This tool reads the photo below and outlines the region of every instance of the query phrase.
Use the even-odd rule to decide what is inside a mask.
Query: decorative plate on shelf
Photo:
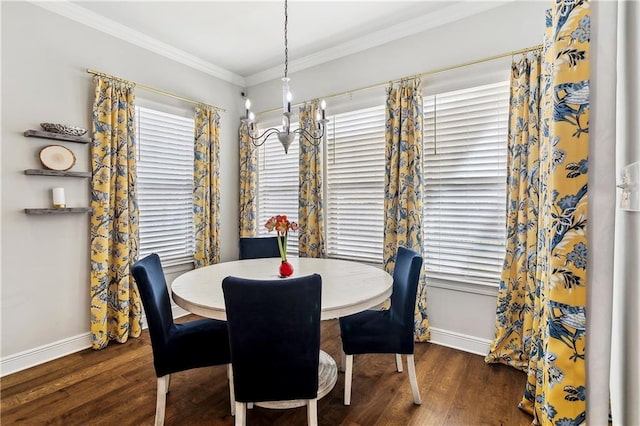
[[[62,124],[52,123],[40,123],[40,125],[45,131],[75,136],[81,136],[85,134],[87,130],[83,128]]]
[[[49,145],[42,148],[39,153],[39,157],[42,164],[46,169],[61,171],[66,171],[72,168],[75,164],[76,158],[72,151],[65,147],[60,145]]]

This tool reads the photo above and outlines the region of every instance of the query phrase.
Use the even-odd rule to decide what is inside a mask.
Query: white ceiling
[[[39,6],[143,47],[241,86],[248,86],[282,76],[284,71],[284,1],[252,1],[238,0],[216,1],[66,1],[33,2]],[[297,71],[351,54],[493,8],[512,0],[490,1],[317,1],[290,0],[288,6],[289,23],[288,27],[289,73]]]

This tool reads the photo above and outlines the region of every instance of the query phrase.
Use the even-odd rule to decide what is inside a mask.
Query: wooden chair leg
[[[344,405],[350,405],[351,391],[352,374],[353,366],[353,355],[346,355],[345,381],[344,400]]]
[[[403,366],[401,354],[395,354],[397,372],[403,372]]]
[[[410,353],[407,357],[407,361],[408,371],[409,377],[414,399],[414,403],[417,405],[421,405],[421,398],[418,385],[414,362],[414,355]]]
[[[246,424],[246,403],[244,403],[236,401],[235,404],[235,426],[245,426]]]
[[[155,426],[162,426],[164,423],[166,401],[166,397],[170,380],[170,375],[165,375],[157,378],[157,397],[155,417]]]
[[[311,399],[307,401],[307,416],[308,426],[317,426],[318,424],[317,413],[317,398],[315,399]]]
[[[235,395],[233,377],[233,373],[232,364],[230,363],[228,364],[227,365],[227,372],[229,385],[230,399],[230,407],[231,415],[235,417]]]
[[[341,372],[345,372],[346,360],[346,355],[344,351],[344,350],[341,349],[341,355],[340,370]]]

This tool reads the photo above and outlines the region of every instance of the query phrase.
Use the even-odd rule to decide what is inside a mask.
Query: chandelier
[[[320,106],[322,111],[316,114],[317,128],[311,132],[305,129],[301,128],[291,131],[291,118],[293,114],[291,110],[292,95],[289,89],[288,66],[288,40],[287,35],[288,21],[287,0],[285,0],[284,7],[284,51],[285,55],[284,70],[284,77],[282,78],[283,112],[282,125],[281,129],[274,127],[266,129],[260,135],[255,135],[254,123],[255,117],[254,113],[250,111],[251,103],[248,97],[245,102],[245,117],[244,121],[249,125],[249,136],[254,146],[258,147],[263,145],[271,136],[276,135],[283,146],[286,155],[288,153],[288,149],[298,133],[301,144],[303,139],[315,146],[319,146],[323,139],[328,121],[325,117],[326,102],[323,99]]]

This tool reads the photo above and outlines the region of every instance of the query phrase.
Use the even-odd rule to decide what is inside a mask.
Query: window
[[[474,284],[498,285],[504,254],[505,232],[507,139],[509,88],[508,81],[424,97],[424,138],[423,159],[424,195],[423,227],[426,273],[431,282],[443,280]]]
[[[506,174],[509,89],[508,81],[490,84],[486,80],[469,88],[424,96],[423,167],[423,237],[425,268],[430,285],[498,285],[504,256],[506,196]],[[328,257],[378,263],[383,261],[385,145],[385,106],[376,101],[328,117],[325,177],[326,248]],[[281,213],[297,219],[298,197],[298,140],[291,146],[289,155],[285,156],[279,143],[271,140],[259,149],[258,195],[259,234],[269,235],[262,225],[271,215]],[[440,87],[460,87],[458,81],[445,81]]]
[[[269,218],[276,215],[286,215],[290,221],[298,222],[298,199],[299,177],[298,167],[299,163],[299,144],[298,137],[289,147],[288,154],[285,155],[283,147],[276,137],[272,137],[258,149],[258,204],[257,208],[258,216],[258,236],[276,236],[275,231],[270,232],[263,226]],[[287,248],[288,254],[298,254],[298,232],[289,233]],[[298,123],[291,123],[291,131],[298,129]]]
[[[143,107],[136,105],[137,133],[137,154],[140,254],[140,258],[152,253],[157,253],[161,258],[164,266],[169,266],[193,262],[194,251],[193,210],[194,126],[194,118],[188,118]]]
[[[331,117],[327,127],[328,137],[326,178],[327,182],[326,221],[326,242],[328,257],[349,259],[382,263],[384,214],[385,148],[385,112],[384,105],[335,115]]]

